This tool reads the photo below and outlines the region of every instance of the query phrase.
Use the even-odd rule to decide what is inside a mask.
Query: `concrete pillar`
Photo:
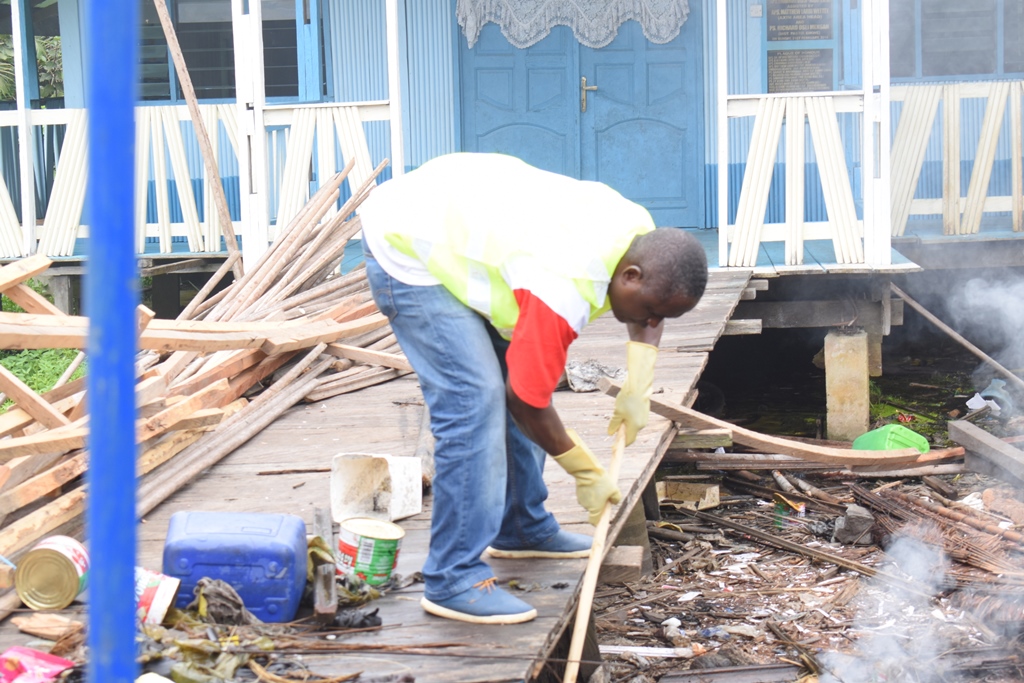
[[[868,430],[870,422],[869,369],[868,334],[862,330],[851,331],[833,330],[826,335],[824,348],[826,380],[827,416],[827,435],[829,439],[851,441]]]

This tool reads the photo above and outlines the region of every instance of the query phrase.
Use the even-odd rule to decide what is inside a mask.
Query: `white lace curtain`
[[[474,45],[484,24],[491,21],[499,25],[503,34],[514,47],[526,48],[546,37],[554,25],[570,26],[580,44],[593,48],[604,47],[612,41],[622,23],[634,19],[641,25],[645,38],[655,43],[667,43],[677,36],[689,13],[688,0],[457,0],[457,18],[467,38],[470,48]]]

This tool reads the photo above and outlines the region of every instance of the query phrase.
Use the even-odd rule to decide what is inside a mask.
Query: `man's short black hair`
[[[689,232],[678,228],[659,228],[635,238],[626,255],[630,262],[641,266],[646,287],[652,287],[667,299],[684,296],[698,302],[704,292],[708,277],[708,267],[706,254],[700,242]]]

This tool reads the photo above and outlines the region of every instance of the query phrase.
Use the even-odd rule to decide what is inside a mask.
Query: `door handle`
[[[588,86],[586,77],[584,75],[581,79],[581,88],[580,101],[581,113],[585,113],[587,109],[587,91],[595,91],[599,88],[596,86]]]

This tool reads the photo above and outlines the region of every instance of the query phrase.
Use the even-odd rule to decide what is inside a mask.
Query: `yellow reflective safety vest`
[[[437,157],[411,172],[388,181],[373,190],[360,209],[363,231],[382,267],[398,280],[409,282],[400,271],[421,267],[463,303],[485,316],[505,338],[510,338],[520,312],[514,291],[524,288],[542,300],[579,333],[584,325],[611,308],[606,293],[615,267],[636,236],[655,229],[649,212],[602,183],[578,180],[538,169],[516,158],[501,154],[461,153]],[[393,249],[397,258],[379,252]]]

